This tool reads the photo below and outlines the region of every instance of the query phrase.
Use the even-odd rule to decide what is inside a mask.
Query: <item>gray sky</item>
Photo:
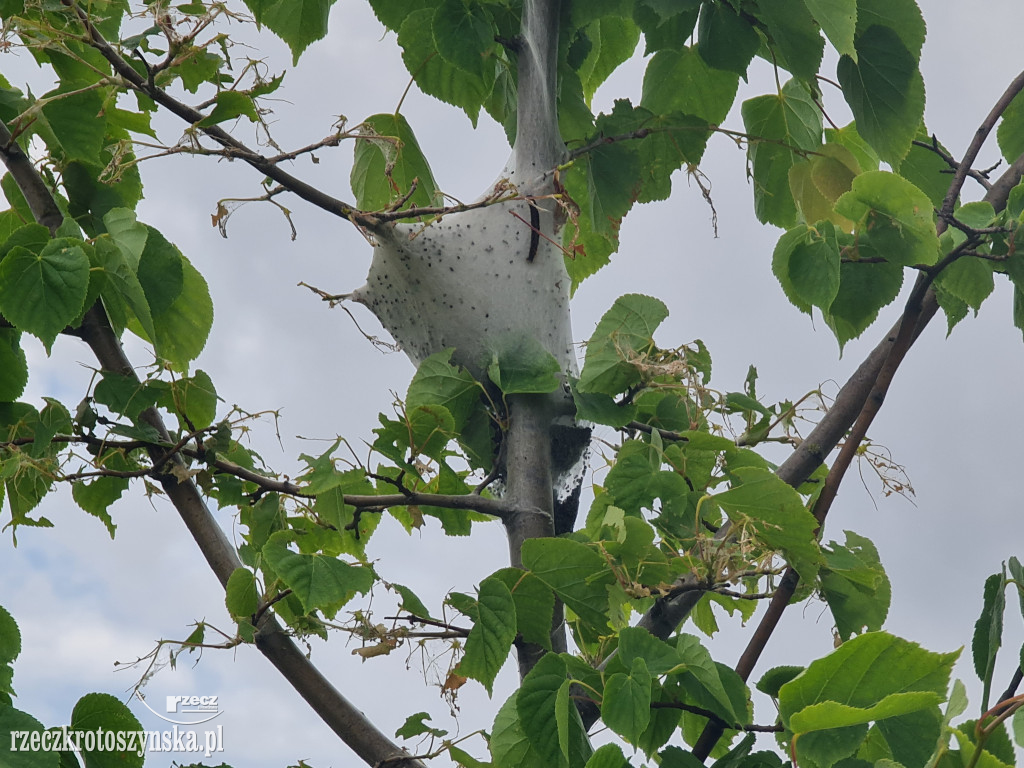
[[[268,419],[253,439],[269,464],[295,477],[298,453],[320,454],[339,433],[358,446],[407,385],[413,368],[402,354],[383,355],[363,339],[343,311],[329,309],[296,283],[301,280],[340,293],[363,283],[371,250],[352,227],[296,200],[288,200],[300,235],[291,243],[286,222],[269,206],[246,205],[233,216],[226,241],[208,223],[219,198],[258,195],[258,175],[239,164],[179,157],[144,166],[146,195],[139,214],[177,244],[209,281],[217,315],[209,344],[196,365],[210,372],[222,398],[250,410],[281,409],[280,446]],[[866,475],[867,491],[852,472],[827,523],[826,540],[849,528],[875,541],[894,585],[888,630],[938,652],[968,646],[956,673],[971,685],[973,714],[979,702],[968,650],[984,579],[1012,554],[1024,558],[1020,500],[1013,484],[1020,462],[1017,438],[1024,426],[1019,394],[1024,367],[1020,333],[1011,326],[1010,293],[1002,281],[977,318],[969,318],[944,340],[944,318],[936,318],[901,370],[871,436],[906,467],[917,494],[914,503],[881,496],[877,482]],[[66,722],[78,694],[102,690],[123,698],[139,674],[114,671],[114,665],[147,654],[158,638],[184,638],[197,618],[230,628],[219,587],[168,503],[147,501],[136,488],[114,507],[117,542],[61,492],[39,510],[58,525],[54,530],[20,530],[18,547],[0,559],[3,601],[21,625],[25,648],[14,669],[18,706],[51,725]],[[633,291],[658,296],[672,311],[657,340],[669,347],[701,337],[712,352],[716,387],[739,390],[749,363],[759,367],[759,393],[770,403],[821,387],[833,393],[898,314],[899,301],[840,358],[836,342],[819,317],[813,322],[789,305],[769,269],[778,231],[755,222],[742,151],[721,137],[713,140],[701,169],[710,177],[720,229],[716,240],[700,192],[678,174],[672,199],[630,212],[614,262],[578,289],[573,308],[576,339],[585,339],[616,296]],[[155,677],[148,690],[156,709],[166,694],[219,694],[227,752],[212,759],[235,764],[284,765],[301,757],[318,768],[354,764],[351,755],[253,648],[206,653],[197,668],[186,662]],[[275,111],[274,137],[286,149],[326,136],[336,115],[347,114],[352,125],[370,114],[393,111],[408,80],[394,43],[362,3],[339,3],[332,17],[332,33],[287,74]],[[954,154],[961,154],[978,123],[1023,64],[1018,35],[1021,12],[1013,0],[985,0],[970,4],[922,2],[929,30],[922,61],[928,95],[927,124]],[[433,687],[424,685],[419,651],[360,663],[340,634],[328,645],[312,642],[312,657],[342,690],[389,734],[416,710],[431,711],[435,725],[465,734],[488,724],[514,685],[513,664],[504,668],[492,703],[473,682],[461,690],[457,724]],[[410,537],[388,520],[368,548],[383,578],[409,585],[433,607],[449,589],[467,591],[507,560],[500,525],[479,526],[471,539],[446,539],[434,523]],[[473,197],[496,178],[509,152],[503,134],[485,115],[475,132],[463,114],[418,93],[414,86],[403,107],[442,187],[462,199]],[[55,394],[71,405],[81,399],[93,361],[83,344],[61,338],[49,360],[35,341],[26,342],[32,372],[28,400]],[[809,602],[790,610],[754,677],[775,664],[799,664],[832,650],[831,619],[823,603]],[[295,164],[296,174],[347,200],[350,145]],[[718,661],[734,663],[751,630],[722,620],[723,631],[707,644]],[[639,100],[642,68],[636,60],[597,95],[602,106],[624,96]],[[1009,602],[1006,647],[994,689],[1004,687],[1023,636],[1015,602]],[[260,43],[275,72],[290,62],[280,42]],[[134,701],[131,707],[146,728],[162,728],[162,722]],[[385,335],[366,310],[352,309],[367,332]],[[736,103],[773,87],[758,75]],[[191,761],[188,755],[153,755],[150,765]],[[160,136],[173,143],[182,128],[165,120]],[[978,161],[985,168],[999,157],[993,140]],[[151,362],[141,345],[128,344],[137,366]],[[771,707],[759,701],[756,721],[772,721]],[[385,616],[391,602],[382,592],[373,606]],[[236,135],[252,142],[252,128],[239,124]],[[473,754],[484,755],[478,738],[465,745]],[[736,109],[726,124],[741,125]],[[233,533],[227,511],[219,519]],[[39,84],[38,72],[21,76]]]

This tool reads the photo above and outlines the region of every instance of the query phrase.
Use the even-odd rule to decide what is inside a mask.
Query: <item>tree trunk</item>
[[[351,298],[367,306],[417,365],[429,355],[454,346],[453,362],[465,366],[478,380],[487,381],[486,370],[494,352],[525,338],[536,340],[559,361],[564,375],[577,373],[569,309],[569,280],[559,242],[561,229],[554,170],[568,156],[557,124],[556,81],[560,0],[524,0],[520,37],[511,46],[518,57],[517,135],[511,160],[498,184],[480,198],[487,199],[505,184],[516,190],[515,199],[447,216],[425,228],[420,224],[387,225],[375,231],[375,251],[366,284],[352,293]],[[548,395],[509,395],[504,474],[507,498],[518,510],[506,523],[512,564],[521,568],[521,544],[531,538],[554,536],[555,500],[567,497],[572,519],[579,489],[567,487],[562,475],[576,468],[590,433],[575,429],[571,400],[564,389]],[[525,675],[543,652],[540,648],[520,646],[521,673]],[[554,649],[566,648],[560,607],[552,629]],[[553,452],[567,466],[553,468]]]

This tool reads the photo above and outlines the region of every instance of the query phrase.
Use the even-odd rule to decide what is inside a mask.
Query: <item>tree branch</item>
[[[749,732],[775,733],[784,731],[784,727],[780,725],[761,725],[753,724],[743,725],[729,723],[714,712],[704,708],[675,701],[667,702],[651,702],[650,709],[675,709],[699,715],[728,729]]]
[[[302,652],[269,611],[262,617],[257,626],[256,645],[329,727],[370,766],[388,760],[406,768],[423,768],[422,763],[410,758],[340,693],[331,684]],[[191,480],[181,481],[171,474],[161,474],[158,479],[220,583],[224,587],[235,568],[243,567],[235,550],[205,503],[196,485]],[[7,126],[0,122],[0,156],[27,200],[37,221],[55,233],[64,219],[45,183],[26,156],[14,142]],[[101,305],[97,303],[85,314],[80,335],[92,350],[103,369],[138,379]],[[141,413],[141,420],[156,429],[163,442],[172,442],[159,412],[152,406]],[[154,464],[165,461],[164,449],[151,448],[149,452]],[[170,460],[181,463],[179,455]]]
[[[203,133],[231,152],[238,158],[308,202],[328,212],[350,221],[357,219],[359,211],[353,206],[338,199],[280,169],[276,164],[279,160],[265,157],[249,148],[217,125],[199,128]],[[189,124],[195,125],[206,117],[198,110],[176,99],[137,72],[105,39],[92,22],[87,13],[73,0],[61,0],[62,4],[74,11],[88,36],[90,45],[99,52],[115,71],[131,88],[144,94]]]
[[[814,513],[820,528],[823,524],[845,475],[869,427],[880,410],[896,372],[911,347],[937,310],[937,302],[931,286],[934,275],[920,274],[900,319],[883,344],[889,348],[881,359],[877,374],[858,389],[858,394],[863,394],[851,430],[826,478],[825,485],[815,504]],[[1024,90],[1024,71],[1009,86],[977,130],[954,177],[938,215],[937,230],[940,234],[946,229],[954,204],[967,177],[969,169],[999,117],[1017,94]],[[747,680],[799,584],[799,575],[790,567],[735,668],[741,679]],[[700,761],[706,759],[724,731],[717,724],[709,722],[694,747],[693,753]],[[1010,189],[1020,181],[1024,159],[1023,155],[1009,168],[1000,181],[1009,174],[1017,180],[1012,184],[995,184],[984,197],[998,211],[1005,209],[1006,199],[996,197],[996,190]],[[783,478],[781,466],[778,475],[795,487],[807,478]]]

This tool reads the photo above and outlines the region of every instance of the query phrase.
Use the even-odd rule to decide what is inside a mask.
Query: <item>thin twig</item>
[[[931,142],[927,142],[919,140],[914,140],[911,144],[929,150],[933,152],[949,165],[950,169],[954,172],[959,169],[960,165],[956,160],[939,146],[937,138],[933,134]],[[986,191],[991,189],[991,183],[989,180],[989,174],[996,166],[992,168],[981,171],[970,169],[967,174],[984,187]]]

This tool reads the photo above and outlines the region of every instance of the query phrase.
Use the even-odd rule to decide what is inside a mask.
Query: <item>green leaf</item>
[[[637,415],[637,408],[633,403],[619,404],[609,395],[598,393],[584,393],[579,391],[577,382],[571,381],[570,387],[576,409],[576,415],[578,420],[593,422],[617,428],[623,427],[635,419]]]
[[[802,224],[782,235],[773,253],[772,269],[791,302],[802,311],[810,314],[812,305],[826,312],[838,294],[840,288],[841,258],[833,226],[828,222],[819,222],[819,226],[816,230]]]
[[[877,152],[882,159],[894,165],[899,163],[906,155],[922,121],[925,101],[924,86],[915,58],[902,42],[898,33],[889,27],[873,26],[861,33],[856,42],[857,60],[845,55],[840,60],[837,73],[845,98],[853,113],[859,133]]]
[[[446,60],[463,71],[482,76],[485,61],[496,44],[494,39],[497,32],[484,5],[473,3],[468,5],[462,0],[442,0],[435,9],[432,24],[435,45],[439,54]]]
[[[68,195],[68,213],[88,234],[95,235],[102,233],[102,216],[111,209],[121,207],[132,208],[142,198],[142,186],[138,168],[133,166],[125,170],[118,181],[111,183],[101,180],[106,163],[111,159],[106,152],[91,162],[72,162],[63,169],[64,188]]]
[[[6,664],[11,663],[20,655],[22,647],[21,635],[17,623],[9,612],[0,605],[0,663]]]
[[[851,188],[853,180],[861,171],[858,161],[849,150],[839,144],[826,144],[816,149],[816,154],[808,160],[797,160],[789,171],[790,191],[805,224],[812,225],[826,219],[844,232],[853,231],[853,223],[835,211],[833,206],[837,199]]]
[[[440,405],[447,409],[452,416],[457,430],[461,430],[478,404],[481,396],[481,387],[465,369],[452,365],[450,361],[454,347],[434,354],[424,360],[417,369],[409,386],[406,398],[406,407],[410,409],[421,406]]]
[[[409,14],[427,8],[431,8],[437,4],[437,0],[370,0],[369,4],[377,18],[389,29],[397,32]]]
[[[805,5],[812,15],[836,50],[842,55],[848,55],[856,59],[854,40],[857,23],[857,17],[858,5],[857,0],[804,0]]]
[[[410,126],[403,115],[377,114],[363,120],[361,135],[355,144],[355,157],[350,178],[358,207],[368,211],[381,210],[408,193],[414,181],[418,182],[416,190],[403,207],[439,205],[441,201],[435,180]]]
[[[801,150],[814,150],[820,145],[821,131],[821,113],[805,86],[796,80],[789,80],[780,92],[753,98],[744,102],[741,111],[746,132],[752,137],[748,145],[748,154],[753,178],[755,213],[760,221],[782,227],[791,227],[796,221],[796,207],[790,187],[789,171],[799,159]]]
[[[994,276],[991,262],[981,258],[966,256],[957,259],[942,270],[935,281],[938,288],[961,301],[976,312],[984,301],[994,290]]]
[[[645,56],[661,50],[668,49],[678,50],[685,47],[693,32],[698,19],[698,14],[701,3],[689,0],[683,3],[675,3],[670,0],[671,7],[663,7],[662,0],[642,0],[634,5],[633,13],[634,20],[642,31],[645,42]]]
[[[571,610],[585,622],[597,628],[603,629],[607,626],[608,586],[614,582],[614,578],[604,558],[592,548],[578,542],[567,539],[531,539],[523,543],[522,554],[524,566],[555,592]]]
[[[103,97],[98,90],[80,92],[65,96],[57,92],[48,93],[43,97],[56,99],[42,107],[42,113],[59,144],[67,161],[79,160],[84,162],[95,163],[104,146],[106,127],[106,120],[103,114]],[[69,87],[61,86],[70,91]]]
[[[682,657],[676,647],[655,637],[647,630],[637,627],[626,627],[619,634],[618,656],[625,667],[631,669],[635,660],[643,659],[651,676],[659,676],[670,673],[683,663]]]
[[[671,175],[688,164],[696,165],[703,156],[710,133],[709,124],[702,119],[677,112],[652,117],[642,125],[653,131],[636,148],[641,170],[641,184],[637,199],[641,203],[668,198],[671,193]],[[641,107],[636,107],[637,111],[649,112]]]
[[[524,679],[516,696],[516,708],[521,727],[533,750],[551,766],[567,764],[559,735],[557,708],[558,691],[566,681],[567,671],[565,662],[556,654],[544,655]],[[563,706],[569,707],[568,701]]]
[[[623,63],[631,57],[639,41],[640,30],[630,19],[617,15],[608,15],[595,20],[586,27],[586,34],[592,45],[590,52],[578,70],[586,103],[590,105],[592,97],[600,85]]]
[[[493,759],[495,768],[547,768],[560,762],[560,751],[554,762],[539,753],[525,732],[517,708],[517,701],[520,691],[510,696],[498,711],[491,732],[489,746]],[[552,654],[543,658],[552,658]]]
[[[506,568],[495,573],[492,577],[501,580],[510,590],[515,606],[516,629],[525,642],[534,643],[550,651],[551,643],[550,638],[555,599],[551,589],[534,575],[517,568]]]
[[[1013,163],[1024,151],[1024,93],[1018,93],[1002,114],[997,130],[997,139],[1001,152],[1008,163]]]
[[[58,334],[81,314],[88,289],[90,263],[82,242],[68,238],[51,240],[38,255],[20,246],[13,248],[0,263],[0,311],[16,328],[31,333],[41,339],[49,352]]]
[[[208,374],[202,370],[197,370],[193,376],[178,380],[172,383],[171,390],[175,409],[183,414],[196,429],[204,429],[212,425],[216,417],[218,398],[214,385]]]
[[[116,245],[111,239],[101,237],[95,241],[93,270],[93,276],[102,277],[100,295],[104,301],[107,311],[116,327],[120,327],[128,321],[128,309],[134,315],[145,338],[152,340],[156,333],[151,310],[146,299],[144,290],[138,279],[135,266],[131,263],[132,255]],[[138,263],[137,255],[134,262]]]
[[[610,743],[604,745],[597,749],[586,763],[585,768],[627,768],[628,762],[624,756],[622,750],[617,744]]]
[[[399,608],[417,617],[431,619],[433,618],[426,607],[416,594],[409,588],[399,584],[391,583],[390,588],[398,593],[401,598],[401,602]]]
[[[496,81],[496,66],[483,66],[481,70],[470,72],[457,67],[438,54],[433,28],[435,10],[433,6],[409,12],[399,30],[398,41],[403,50],[403,61],[422,91],[445,102],[462,108],[475,126],[480,109],[488,98]]]
[[[771,668],[763,674],[756,684],[756,688],[763,693],[774,698],[778,697],[779,691],[783,685],[789,682],[802,672],[804,671],[804,667],[800,666],[786,665]]]
[[[0,187],[11,208],[20,224],[34,224],[35,221],[33,213],[16,181],[10,173],[6,173],[0,180]]]
[[[851,123],[841,128],[825,128],[826,141],[830,144],[840,146],[849,151],[856,160],[858,171],[878,170],[880,161],[876,152],[859,134],[855,123]]]
[[[555,717],[558,734],[558,741],[564,763],[569,765],[570,761],[569,749],[570,745],[570,709],[575,709],[570,699],[571,681],[567,679],[562,681],[557,691],[555,701]]]
[[[432,718],[428,712],[420,712],[407,717],[403,725],[395,731],[395,736],[404,739],[409,739],[424,734],[428,734],[440,738],[447,734],[447,731],[434,728],[425,723]]]
[[[823,549],[825,564],[821,571],[821,592],[828,604],[835,620],[838,634],[845,641],[853,634],[880,630],[887,616],[891,599],[891,587],[887,576],[880,562],[877,550],[870,540],[845,530],[846,545],[840,545],[833,541]]]
[[[23,393],[28,381],[28,370],[26,356],[20,345],[21,332],[11,328],[0,328],[0,402],[15,402]]]
[[[262,551],[266,560],[298,598],[306,612],[338,606],[346,602],[357,593],[366,594],[376,579],[371,567],[348,564],[334,557],[317,554],[298,554],[287,548],[294,535],[286,530],[272,535]]]
[[[641,377],[635,362],[654,349],[653,332],[668,315],[668,310],[664,303],[657,299],[637,294],[628,294],[619,298],[600,320],[587,345],[585,361],[578,385],[580,391],[617,395],[640,381]]]
[[[865,707],[855,707],[831,701],[824,701],[806,707],[790,717],[788,727],[798,734],[835,728],[843,728],[899,716],[936,706],[944,700],[944,695],[931,691],[892,693],[871,706]]]
[[[1005,608],[1004,573],[998,573],[990,576],[985,580],[983,609],[981,615],[975,625],[972,646],[972,653],[975,671],[979,678],[983,683],[982,711],[988,710],[992,681],[996,658],[1002,641],[1003,619]]]
[[[607,263],[609,255],[618,249],[618,231],[621,221],[638,197],[643,171],[636,147],[627,142],[612,142],[595,147],[574,161],[562,177],[562,181],[569,194],[577,203],[580,213],[574,227],[567,227],[566,239],[575,249],[575,257],[566,261],[575,285]],[[598,117],[593,139],[608,135],[624,134],[639,128],[651,114],[641,108],[634,109],[628,100],[616,100],[612,114]]]
[[[126,705],[113,696],[105,693],[90,693],[79,699],[72,712],[70,728],[77,731],[139,732],[143,730],[141,725]],[[83,749],[81,755],[87,768],[141,768],[145,756],[136,750],[127,751],[123,750],[109,751],[103,749],[88,751]]]
[[[747,17],[741,16],[730,4],[724,3],[705,3],[701,7],[698,29],[698,50],[704,61],[712,67],[736,73],[745,77],[748,66],[761,45],[761,39]]]
[[[1016,557],[1010,557],[1007,564],[1010,576],[1012,586],[1016,588],[1021,611],[1024,616],[1024,567]]]
[[[845,262],[840,265],[840,290],[825,316],[826,322],[833,331],[842,349],[846,342],[859,336],[876,318],[880,309],[894,300],[899,293],[903,279],[903,270],[898,264]]]
[[[604,723],[610,728],[631,743],[635,743],[649,724],[651,717],[651,704],[652,678],[642,657],[633,657],[630,674],[614,673],[607,680],[602,701],[601,716]]]
[[[656,53],[649,61],[644,75],[641,105],[656,114],[679,112],[698,117],[715,126],[725,120],[735,98],[739,77],[736,73],[710,67],[694,46],[677,50],[663,50]]]
[[[511,593],[503,581],[495,578],[488,578],[481,582],[479,590],[477,619],[466,641],[464,655],[459,665],[460,673],[479,681],[484,685],[489,694],[493,694],[493,682],[508,656],[517,631],[516,606]]]
[[[758,11],[767,28],[771,50],[778,64],[805,82],[813,82],[821,63],[824,47],[818,26],[802,0],[777,0],[759,4]]]
[[[89,482],[77,482],[72,485],[72,496],[76,503],[86,512],[98,518],[106,527],[111,539],[115,537],[116,527],[108,511],[109,507],[123,495],[130,485],[129,478],[113,477],[99,477]],[[128,462],[119,456],[115,455],[104,461],[104,468],[114,470],[129,469]]]
[[[619,449],[615,464],[606,478],[605,485],[615,505],[622,508],[631,515],[640,515],[640,509],[653,509],[653,499],[660,498],[667,504],[686,495],[687,487],[682,476],[673,471],[660,469],[662,462],[660,449],[642,441],[628,441]]]
[[[205,345],[213,320],[213,307],[206,281],[192,265],[182,256],[182,290],[165,312],[153,316],[156,333],[155,346],[158,355],[180,369],[185,369],[188,363],[199,355]]]
[[[193,45],[183,49],[179,54],[176,65],[171,69],[172,73],[180,77],[182,86],[191,93],[195,94],[206,83],[222,86],[230,82],[229,77],[220,71],[225,64],[224,59],[206,48]]]
[[[533,336],[517,335],[496,340],[492,349],[491,361],[487,369],[489,379],[505,394],[541,394],[554,391],[560,386],[559,375],[561,368],[554,356]]]
[[[856,34],[859,36],[874,25],[880,25],[896,32],[905,47],[912,55],[916,62],[919,58],[926,34],[926,27],[920,8],[915,0],[857,0],[857,25]]]
[[[40,722],[30,715],[14,708],[13,706],[0,706],[0,731],[5,737],[0,740],[0,763],[6,768],[59,768],[61,753],[54,751],[15,751],[12,742],[15,733],[20,731],[41,733],[46,730]],[[125,764],[129,766],[142,765],[138,761]]]
[[[328,14],[335,0],[243,0],[259,25],[265,26],[282,39],[289,47],[293,55],[293,64],[297,64],[300,55],[312,43],[326,36],[328,28]]]
[[[941,654],[929,652],[912,643],[883,632],[860,634],[844,644],[831,654],[810,664],[804,673],[782,687],[779,693],[780,714],[785,725],[789,727],[793,716],[810,706],[828,701],[866,710],[876,706],[890,695],[914,692],[930,692],[944,698],[951,670],[960,652]]]
[[[106,231],[125,257],[126,261],[133,272],[137,271],[148,237],[148,228],[137,221],[135,212],[126,208],[114,208],[104,214],[103,221]]]
[[[703,694],[703,698],[707,700],[710,707],[728,721],[737,723],[741,718],[741,713],[746,713],[747,706],[736,707],[727,689],[727,684],[723,677],[725,668],[715,663],[707,650],[696,636],[682,633],[677,637],[676,645],[686,669],[682,675],[684,687]],[[740,679],[732,673],[735,680]]]
[[[752,467],[738,467],[731,472],[742,483],[723,493],[716,494],[713,498],[729,516],[734,524],[747,526],[748,530],[768,547],[781,551],[792,566],[799,572],[802,579],[810,582],[816,576],[821,555],[814,533],[819,524],[806,508],[801,497],[794,489],[769,470]]]
[[[889,172],[871,171],[861,174],[854,179],[850,190],[837,200],[835,210],[856,224],[856,237],[850,254],[856,258],[880,257],[899,265],[934,265],[938,259],[939,243],[935,228],[933,208],[928,196],[909,181]]]
[[[260,589],[254,573],[247,568],[237,567],[230,576],[226,588],[226,594],[225,598],[227,610],[232,617],[238,619],[245,619],[255,614],[259,607],[260,595]]]
[[[254,123],[260,121],[253,98],[249,95],[238,91],[225,90],[218,93],[215,98],[213,107],[209,114],[197,123],[197,127],[208,127],[244,116]]]
[[[123,375],[106,371],[94,389],[93,396],[97,403],[105,405],[116,413],[123,414],[134,421],[142,410],[155,404],[161,395],[159,389],[142,383],[133,375]]]
[[[923,191],[936,209],[940,208],[949,189],[951,180],[949,170],[949,166],[941,156],[931,149],[914,144],[895,170],[903,177]],[[944,152],[949,152],[937,139],[929,135],[922,125],[914,140],[926,143]]]

